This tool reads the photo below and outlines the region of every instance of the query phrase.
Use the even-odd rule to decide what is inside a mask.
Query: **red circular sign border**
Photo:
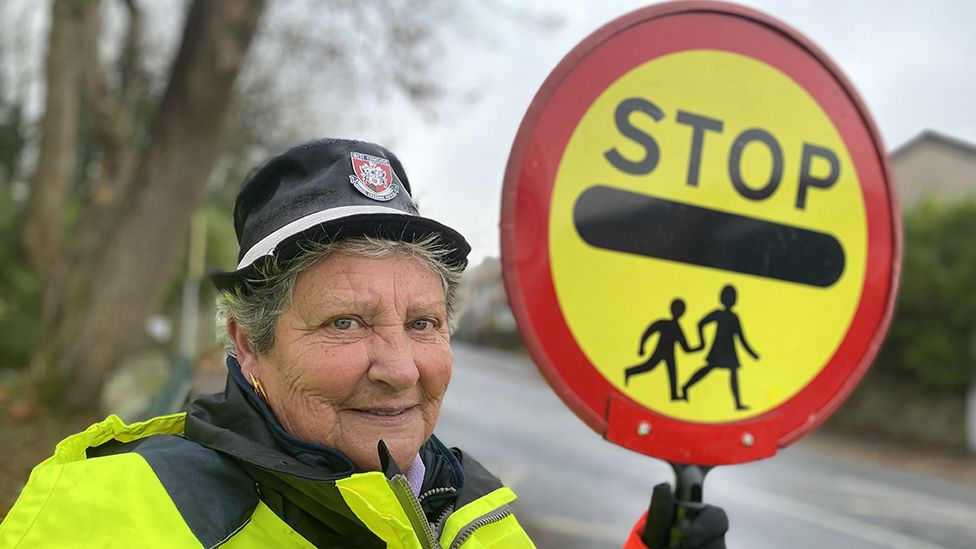
[[[614,79],[638,64],[668,53],[702,48],[732,51],[761,60],[793,78],[812,95],[831,118],[846,143],[862,184],[868,221],[868,258],[862,298],[843,341],[821,373],[795,396],[763,415],[736,422],[706,425],[707,432],[717,435],[707,456],[692,456],[638,443],[617,442],[652,456],[710,465],[761,459],[761,445],[745,446],[735,441],[749,424],[775,421],[778,447],[787,446],[817,426],[845,400],[867,370],[879,348],[891,318],[899,274],[902,247],[899,212],[889,182],[890,170],[878,132],[857,92],[827,56],[795,30],[757,11],[719,2],[678,2],[650,6],[614,20],[583,40],[555,68],[535,96],[516,136],[506,171],[502,203],[501,234],[503,273],[509,300],[527,347],[543,375],[566,404],[594,430],[606,436],[611,395],[643,409],[612,386],[592,367],[576,343],[562,315],[549,270],[548,230],[549,202],[558,163],[550,161],[554,150],[560,159],[570,136],[587,107]],[[675,419],[646,410],[647,420],[669,432],[681,432],[684,426],[696,426],[688,436],[701,437],[701,424]],[[650,48],[637,29],[646,25],[656,25],[654,43]],[[769,47],[768,41],[787,42],[788,48]],[[592,73],[579,77],[580,67],[588,65]],[[890,246],[874,240],[890,236]],[[796,67],[812,68],[811,73],[798,73]],[[576,80],[575,87],[563,87],[566,80]],[[549,152],[548,165],[537,160]],[[537,142],[546,143],[549,148],[538,151]],[[616,43],[612,57],[606,43]],[[694,441],[670,440],[671,445]],[[538,184],[519,186],[530,179]],[[663,26],[661,20],[676,17]]]

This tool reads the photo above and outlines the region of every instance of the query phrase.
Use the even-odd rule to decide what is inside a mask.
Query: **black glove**
[[[682,502],[678,504],[669,484],[663,483],[654,487],[646,525],[641,540],[651,549],[725,549],[724,536],[728,529],[728,519],[724,510],[715,506],[693,502]]]

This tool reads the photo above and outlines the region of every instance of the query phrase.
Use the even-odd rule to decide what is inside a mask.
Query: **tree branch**
[[[141,9],[134,0],[124,0],[129,18],[129,22],[120,59],[121,86],[119,95],[124,109],[127,113],[133,113],[138,102],[143,99],[146,92],[146,77],[142,64],[142,42],[144,21]]]
[[[101,155],[101,170],[90,186],[91,201],[96,205],[110,202],[120,183],[126,179],[132,162],[134,144],[132,140],[128,115],[121,102],[109,92],[106,75],[99,54],[99,44],[101,21],[101,15],[98,9],[90,9],[86,14],[82,36],[82,52],[83,60],[82,79],[85,104],[93,123],[95,137],[100,147]]]

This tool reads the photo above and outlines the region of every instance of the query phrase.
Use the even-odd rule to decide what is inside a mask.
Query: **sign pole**
[[[676,505],[675,526],[671,532],[671,545],[678,543],[682,534],[681,525],[693,519],[695,515],[703,509],[703,488],[705,477],[712,467],[672,463],[671,464],[676,476],[675,487]]]

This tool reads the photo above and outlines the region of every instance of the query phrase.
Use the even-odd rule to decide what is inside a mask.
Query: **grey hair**
[[[446,302],[448,325],[453,328],[456,296],[464,266],[448,264],[446,258],[454,251],[435,234],[414,242],[408,242],[363,236],[345,240],[303,243],[297,259],[283,263],[272,257],[256,268],[256,272],[233,288],[220,292],[217,297],[217,312],[218,330],[225,329],[227,320],[232,319],[245,333],[253,350],[264,355],[272,348],[278,319],[292,304],[294,288],[298,275],[334,254],[341,254],[378,259],[400,254],[416,260],[438,275],[442,281]],[[237,356],[232,342],[226,341],[228,353]]]

